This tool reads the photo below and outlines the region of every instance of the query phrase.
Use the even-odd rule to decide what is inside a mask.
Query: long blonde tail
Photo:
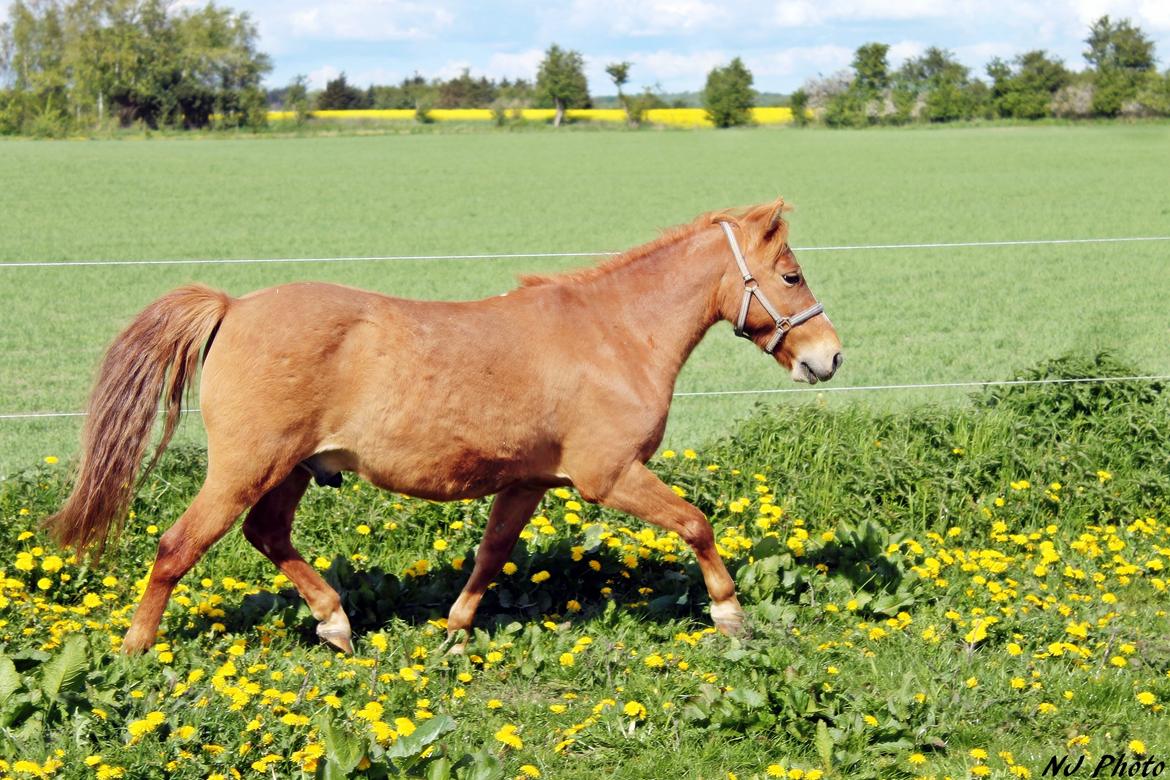
[[[61,510],[45,520],[57,542],[82,551],[95,545],[100,555],[116,520],[118,527],[130,504],[162,398],[166,412],[162,437],[146,470],[151,470],[171,439],[179,420],[183,395],[195,379],[202,346],[210,339],[228,310],[232,298],[225,293],[197,284],[173,290],[149,305],[115,340],[106,354],[89,401],[83,435],[83,451],[74,488]]]

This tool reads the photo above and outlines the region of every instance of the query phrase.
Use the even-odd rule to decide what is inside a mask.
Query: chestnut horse
[[[548,488],[572,485],[588,501],[626,512],[677,534],[694,549],[709,593],[713,621],[726,634],[743,630],[743,614],[704,513],[678,496],[644,465],[661,442],[677,374],[699,340],[719,319],[731,322],[800,381],[829,380],[842,361],[839,338],[810,291],[790,249],[782,201],[745,210],[709,214],[596,267],[560,276],[525,278],[521,287],[504,295],[472,302],[422,302],[320,283],[289,283],[237,298],[199,285],[176,289],[150,304],[111,345],[89,402],[77,482],[64,507],[48,520],[58,541],[79,550],[104,547],[112,527],[126,515],[162,397],[166,417],[155,461],[174,433],[184,392],[194,381],[203,350],[200,405],[208,442],[207,477],[191,505],[161,537],[150,579],[122,645],[126,653],[151,647],[171,592],[180,579],[250,506],[243,528],[244,536],[294,583],[318,621],[317,635],[343,651],[352,652],[350,626],[337,594],[293,547],[289,539],[294,512],[312,476],[328,484],[348,470],[383,488],[431,500],[495,497],[471,576],[449,612],[449,640],[471,627],[479,602]]]

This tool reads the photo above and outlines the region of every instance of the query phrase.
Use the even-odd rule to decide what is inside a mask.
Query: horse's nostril
[[[832,363],[834,373],[842,365],[844,360],[842,352],[839,351],[834,355]]]

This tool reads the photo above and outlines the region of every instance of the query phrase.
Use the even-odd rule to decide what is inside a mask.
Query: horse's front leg
[[[489,584],[497,575],[507,560],[521,531],[532,515],[545,492],[543,488],[513,485],[504,489],[495,497],[483,539],[477,549],[472,574],[450,611],[447,624],[449,641],[455,641],[460,630],[469,634],[478,606]],[[450,648],[450,652],[461,653],[467,641],[465,636]]]
[[[597,503],[631,514],[643,520],[679,534],[694,550],[710,597],[712,619],[718,629],[727,635],[738,636],[746,633],[745,616],[736,596],[734,582],[716,549],[712,527],[703,513],[697,508],[677,495],[643,464],[635,462],[628,467],[605,493],[596,498]]]

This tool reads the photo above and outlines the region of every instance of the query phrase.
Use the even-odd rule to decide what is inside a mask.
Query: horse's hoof
[[[738,602],[734,598],[720,604],[713,604],[710,610],[713,622],[719,631],[727,636],[744,639],[750,637],[750,630],[747,624],[745,614]]]
[[[141,655],[147,650],[150,645],[136,642],[128,636],[123,638],[120,649],[120,653],[125,656],[137,656]]]
[[[453,631],[449,631],[447,638],[442,645],[447,646],[446,655],[457,655],[461,656],[465,654],[467,646],[467,632],[461,629]]]
[[[352,655],[354,651],[351,639],[352,634],[349,622],[344,612],[339,607],[324,621],[318,623],[316,631],[319,638],[337,648],[343,652]]]

